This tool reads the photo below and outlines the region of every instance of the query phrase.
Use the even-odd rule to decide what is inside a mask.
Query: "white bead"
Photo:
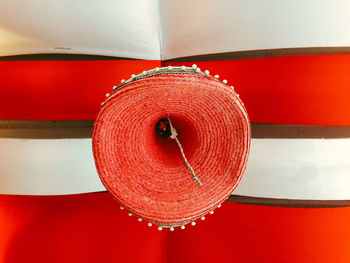
[[[170,231],[174,231],[174,227],[172,227],[171,226]]]
[[[210,74],[209,70],[205,70],[205,75],[209,76],[208,75]]]
[[[132,213],[128,213],[128,216],[132,216]]]
[[[183,224],[181,227],[182,230],[186,228],[185,227]]]
[[[168,66],[168,69],[171,70],[172,70],[172,66]]]
[[[195,224],[197,223],[193,221],[191,224],[193,226],[197,225]]]
[[[227,80],[225,80],[221,81],[225,84],[227,84]]]
[[[122,206],[120,206],[120,209],[123,210],[125,208]]]
[[[196,63],[195,65],[194,63],[192,66],[193,69],[196,69],[197,67]]]
[[[185,66],[181,66],[182,71],[183,70],[186,70],[186,67]]]
[[[108,92],[106,95],[107,99],[110,95]]]
[[[215,75],[214,78],[218,79],[219,77],[219,75]]]
[[[117,88],[117,86],[113,86],[113,90],[116,90]]]
[[[148,73],[145,71],[144,70],[142,74],[145,75]]]
[[[237,94],[237,97],[239,97],[239,94]]]
[[[142,220],[142,218],[138,218],[138,221],[141,222]]]
[[[123,84],[126,82],[125,79],[122,79],[121,82]]]
[[[222,207],[221,206],[221,205],[222,204],[218,205],[218,208]]]
[[[195,70],[198,74],[200,72],[200,68],[196,68],[196,70]]]
[[[156,67],[155,70],[158,71],[160,70],[159,67]]]
[[[203,216],[202,215],[201,220],[205,220],[205,217]]]
[[[158,227],[158,229],[160,232],[163,228],[162,227]]]
[[[150,228],[152,225],[152,223],[149,222],[148,225]]]
[[[208,213],[212,215],[214,212],[215,211],[211,211]]]
[[[101,104],[101,107],[104,103],[103,101]]]
[[[230,86],[230,88],[234,89],[234,86]]]
[[[136,76],[137,75],[133,74],[132,73],[131,78],[135,78]]]

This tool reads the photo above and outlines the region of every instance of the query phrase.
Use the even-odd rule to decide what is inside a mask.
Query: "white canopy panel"
[[[163,38],[163,58],[167,59],[188,56],[216,53],[250,50],[307,47],[350,46],[350,0],[301,0],[297,1],[289,0],[222,0],[218,1],[208,0],[184,0],[168,1],[160,1],[160,12],[162,20]]]
[[[20,0],[0,0],[0,56],[36,53],[64,53],[100,55],[159,60],[160,56],[159,28],[158,17],[158,0],[61,0],[57,1],[37,0],[24,1]]]
[[[335,200],[350,200],[350,139],[253,139],[247,168],[242,180],[234,192],[234,194],[258,197],[296,199]]]
[[[350,139],[253,139],[247,169],[234,194],[258,197],[275,198],[328,200],[339,200],[350,199]],[[0,143],[0,193],[7,194],[45,195],[83,193],[105,190],[97,175],[92,154],[91,139],[9,139],[1,138]]]
[[[102,55],[143,59],[169,59],[179,57],[235,51],[267,49],[307,47],[329,47],[350,46],[350,2],[346,0],[305,0],[301,1],[281,0],[222,0],[218,1],[206,0],[96,0],[63,0],[57,1],[35,0],[28,1],[16,0],[0,0],[0,56],[35,53],[68,53]]]

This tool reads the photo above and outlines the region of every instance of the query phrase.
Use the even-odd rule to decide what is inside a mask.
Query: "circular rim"
[[[212,211],[224,201],[230,195],[237,185],[240,180],[245,169],[249,152],[251,136],[249,119],[243,104],[232,87],[227,86],[225,81],[221,82],[207,74],[192,68],[171,68],[167,67],[148,71],[132,77],[129,81],[122,81],[122,85],[115,88],[113,93],[103,104],[94,125],[93,138],[93,147],[94,157],[98,173],[104,185],[121,204],[134,214],[158,225],[169,226],[182,225],[202,217],[206,214]],[[227,118],[236,116],[235,125],[240,127],[238,130],[234,130],[235,136],[229,138],[239,142],[241,147],[240,151],[235,152],[234,158],[239,159],[239,163],[238,168],[234,170],[234,176],[230,175],[226,176],[226,172],[233,172],[232,169],[223,170],[225,176],[220,176],[220,179],[227,178],[226,182],[223,186],[217,174],[215,176],[214,184],[209,183],[210,176],[214,177],[215,171],[203,178],[205,183],[211,187],[204,187],[202,191],[195,190],[194,193],[201,198],[210,201],[202,203],[197,198],[195,202],[186,202],[187,200],[181,198],[181,202],[186,206],[190,205],[193,209],[186,207],[181,210],[173,210],[182,206],[171,206],[170,210],[165,207],[173,203],[180,198],[173,198],[177,194],[181,195],[181,191],[177,191],[171,190],[171,187],[166,187],[166,192],[161,194],[163,198],[171,196],[169,203],[163,204],[157,208],[163,208],[169,214],[165,215],[158,211],[157,215],[153,215],[148,210],[152,210],[145,202],[139,205],[134,203],[146,198],[148,202],[154,203],[157,199],[151,200],[149,195],[145,194],[142,188],[151,187],[146,182],[138,181],[128,173],[128,170],[123,169],[121,162],[114,165],[118,168],[111,171],[109,163],[103,160],[110,160],[116,157],[116,155],[110,154],[115,150],[107,147],[113,140],[117,140],[115,132],[116,126],[120,127],[116,130],[130,136],[138,135],[132,139],[137,140],[141,137],[138,142],[140,145],[133,147],[132,151],[143,149],[143,159],[152,162],[152,153],[141,147],[142,144],[149,143],[150,139],[127,129],[118,126],[127,126],[125,123],[116,121],[116,119],[129,116],[129,122],[134,120],[138,123],[145,123],[152,126],[154,122],[165,116],[165,113],[172,110],[171,117],[174,117],[174,126],[182,120],[187,118],[186,122],[195,122],[194,128],[190,130],[193,136],[198,136],[200,143],[205,141],[203,136],[198,134],[198,130],[204,131],[206,127],[198,125],[197,120],[188,112],[197,112],[208,103],[208,99],[221,101],[219,104],[229,107],[221,107],[217,105],[216,114],[212,115],[206,111],[211,117],[205,121],[210,121],[210,118],[214,118],[217,126],[209,125],[211,130],[217,129],[216,135],[226,136],[222,131],[222,124],[234,129],[234,127],[229,123]],[[146,98],[146,93],[150,93],[153,90],[152,96],[157,96],[158,101],[161,97],[159,92],[167,97],[177,95],[179,101],[169,100],[167,103],[174,106],[167,109],[163,104],[155,103],[156,102],[148,97],[148,102],[153,102],[160,112],[150,106],[146,116],[140,115],[140,118],[130,118],[133,114],[129,106],[129,112],[124,106],[125,115],[122,109],[125,101],[135,100],[132,96],[143,94],[142,100]],[[191,105],[186,105],[187,111],[182,108],[182,114],[176,113],[176,104],[182,101],[191,92],[198,91],[195,95],[200,97],[199,91],[205,91],[207,96],[210,92],[211,97],[205,99],[204,104],[199,103],[197,108],[191,106],[195,102],[193,96]],[[195,161],[195,158],[204,158],[195,151],[189,155],[190,162],[201,174],[202,168],[210,164],[210,169],[214,169],[215,162],[211,162],[207,159],[203,162]],[[183,181],[186,176],[193,185],[188,188],[188,183],[176,185],[178,186],[185,187],[189,194],[195,182],[190,180],[190,174],[186,171],[179,176],[169,175],[168,181],[173,177],[177,180]],[[175,172],[179,172],[179,165],[177,161],[175,166],[171,163],[167,163],[163,174],[158,176],[165,176],[168,170]],[[130,159],[137,162],[142,161],[142,159],[132,156],[133,152],[126,152],[132,157],[124,159],[129,169],[132,165],[130,165]],[[128,182],[118,179],[128,174],[129,178],[138,184],[131,184],[131,188],[126,187]],[[137,169],[141,169],[144,174],[147,170],[147,168],[151,170],[156,168],[145,165],[138,165],[140,166],[132,171],[137,174]],[[163,183],[163,187],[168,184],[149,177],[147,179],[155,184]],[[226,150],[228,143],[223,145],[221,140],[220,151]],[[161,191],[159,187],[153,186],[153,194],[157,191]],[[123,148],[118,140],[118,153]],[[211,195],[215,197],[210,198],[204,192],[212,194]],[[151,140],[150,148],[156,142]],[[232,154],[233,148],[231,147],[228,155]],[[221,112],[222,118],[218,116],[217,112]],[[181,93],[176,93],[177,89],[181,89]],[[165,81],[166,86],[159,85]],[[181,164],[181,169],[186,170],[184,166]],[[136,195],[132,194],[132,191],[137,191]],[[236,115],[229,114],[232,110]],[[208,135],[209,138],[212,142],[214,139]],[[181,94],[186,92],[184,98]],[[102,143],[107,144],[101,148]],[[188,146],[183,148],[188,151]],[[185,84],[187,92],[183,87]],[[136,105],[132,104],[135,110]],[[118,180],[118,185],[114,182]],[[141,188],[136,185],[141,184]],[[151,85],[157,82],[155,86]],[[242,133],[237,136],[238,132]],[[145,155],[149,155],[147,159]],[[160,162],[165,160],[157,160]],[[218,187],[215,183],[219,183]],[[219,94],[216,97],[215,93]],[[215,159],[217,157],[211,156]],[[111,172],[113,175],[111,179]],[[175,92],[171,93],[171,90]],[[196,204],[202,204],[201,206]]]

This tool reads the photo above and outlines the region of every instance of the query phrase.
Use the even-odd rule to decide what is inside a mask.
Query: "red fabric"
[[[215,79],[191,72],[186,74],[181,68],[178,73],[167,71],[135,80],[120,87],[104,102],[95,122],[92,143],[97,171],[106,188],[119,200],[121,204],[134,214],[160,225],[181,225],[197,219],[213,210],[231,195],[239,182],[246,167],[251,140],[250,123],[246,112],[237,94],[227,86]],[[193,181],[192,176],[186,168],[179,148],[175,140],[159,136],[155,128],[159,120],[166,118],[168,113],[172,123],[178,134],[178,139],[181,143],[187,159],[201,182],[202,186]],[[130,127],[131,122],[134,126]]]
[[[106,60],[102,61],[14,61],[8,62],[0,61],[0,119],[32,119],[45,120],[78,119],[95,119],[101,103],[105,98],[105,93],[111,93],[114,85],[119,85],[121,79],[128,79],[134,72],[141,72],[145,69],[152,68],[160,66],[160,61],[130,60]]]
[[[320,55],[286,56],[254,59],[200,62],[196,63],[203,69],[209,69],[211,73],[219,74],[221,79],[225,78],[236,88],[247,108],[251,121],[255,122],[320,125],[350,125],[350,73],[350,54],[326,54]],[[0,62],[0,119],[94,119],[106,93],[111,91],[112,87],[122,79],[160,65],[161,61],[147,61],[135,60],[119,61],[38,61],[16,62]],[[183,64],[189,65],[193,63],[175,63],[171,62],[164,65],[178,65]]]
[[[196,62],[203,69],[207,69],[223,78],[229,80],[229,84],[234,85],[246,105],[251,121],[255,122],[320,125],[350,125],[350,88],[350,54],[328,54],[320,55],[286,56],[267,58],[240,60]],[[17,62],[0,62],[0,119],[94,119],[100,106],[100,102],[104,100],[105,93],[110,92],[112,87],[123,78],[128,79],[132,73],[139,73],[146,69],[150,69],[160,65],[160,61],[145,61],[135,60],[119,61],[39,61]],[[164,65],[191,65],[194,63],[175,63],[171,62]]]
[[[131,218],[121,211],[117,202],[113,200],[110,194],[104,193],[92,194],[44,197],[32,196],[0,196],[0,262],[6,263],[41,262],[59,263],[96,262],[148,262],[152,263],[164,262],[166,247],[165,233],[150,228],[138,222],[135,218]]]
[[[188,226],[185,230],[175,229],[174,233],[167,230],[159,231],[154,227],[148,227],[145,222],[138,222],[135,217],[128,217],[126,210],[122,211],[108,193],[44,197],[34,196],[0,196],[0,262],[12,263],[27,262],[63,262],[67,263],[86,262],[182,262],[187,263],[206,262],[273,263],[346,262],[350,262],[350,208],[310,209],[279,208],[236,204],[227,202],[211,216],[207,216],[205,221],[201,221],[195,226]]]

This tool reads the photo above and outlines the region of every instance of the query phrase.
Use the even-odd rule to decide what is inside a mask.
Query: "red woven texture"
[[[114,92],[103,105],[95,122],[93,137],[93,148],[95,161],[98,173],[105,186],[120,202],[124,206],[138,216],[161,225],[178,224],[196,219],[214,209],[230,195],[240,180],[246,165],[250,144],[250,124],[243,105],[234,91],[219,81],[196,74],[161,74],[137,80],[123,86]],[[160,137],[155,130],[156,123],[162,118],[166,118],[168,113],[177,132],[187,158],[203,185],[199,187],[193,180],[186,168],[178,146],[174,140]]]

